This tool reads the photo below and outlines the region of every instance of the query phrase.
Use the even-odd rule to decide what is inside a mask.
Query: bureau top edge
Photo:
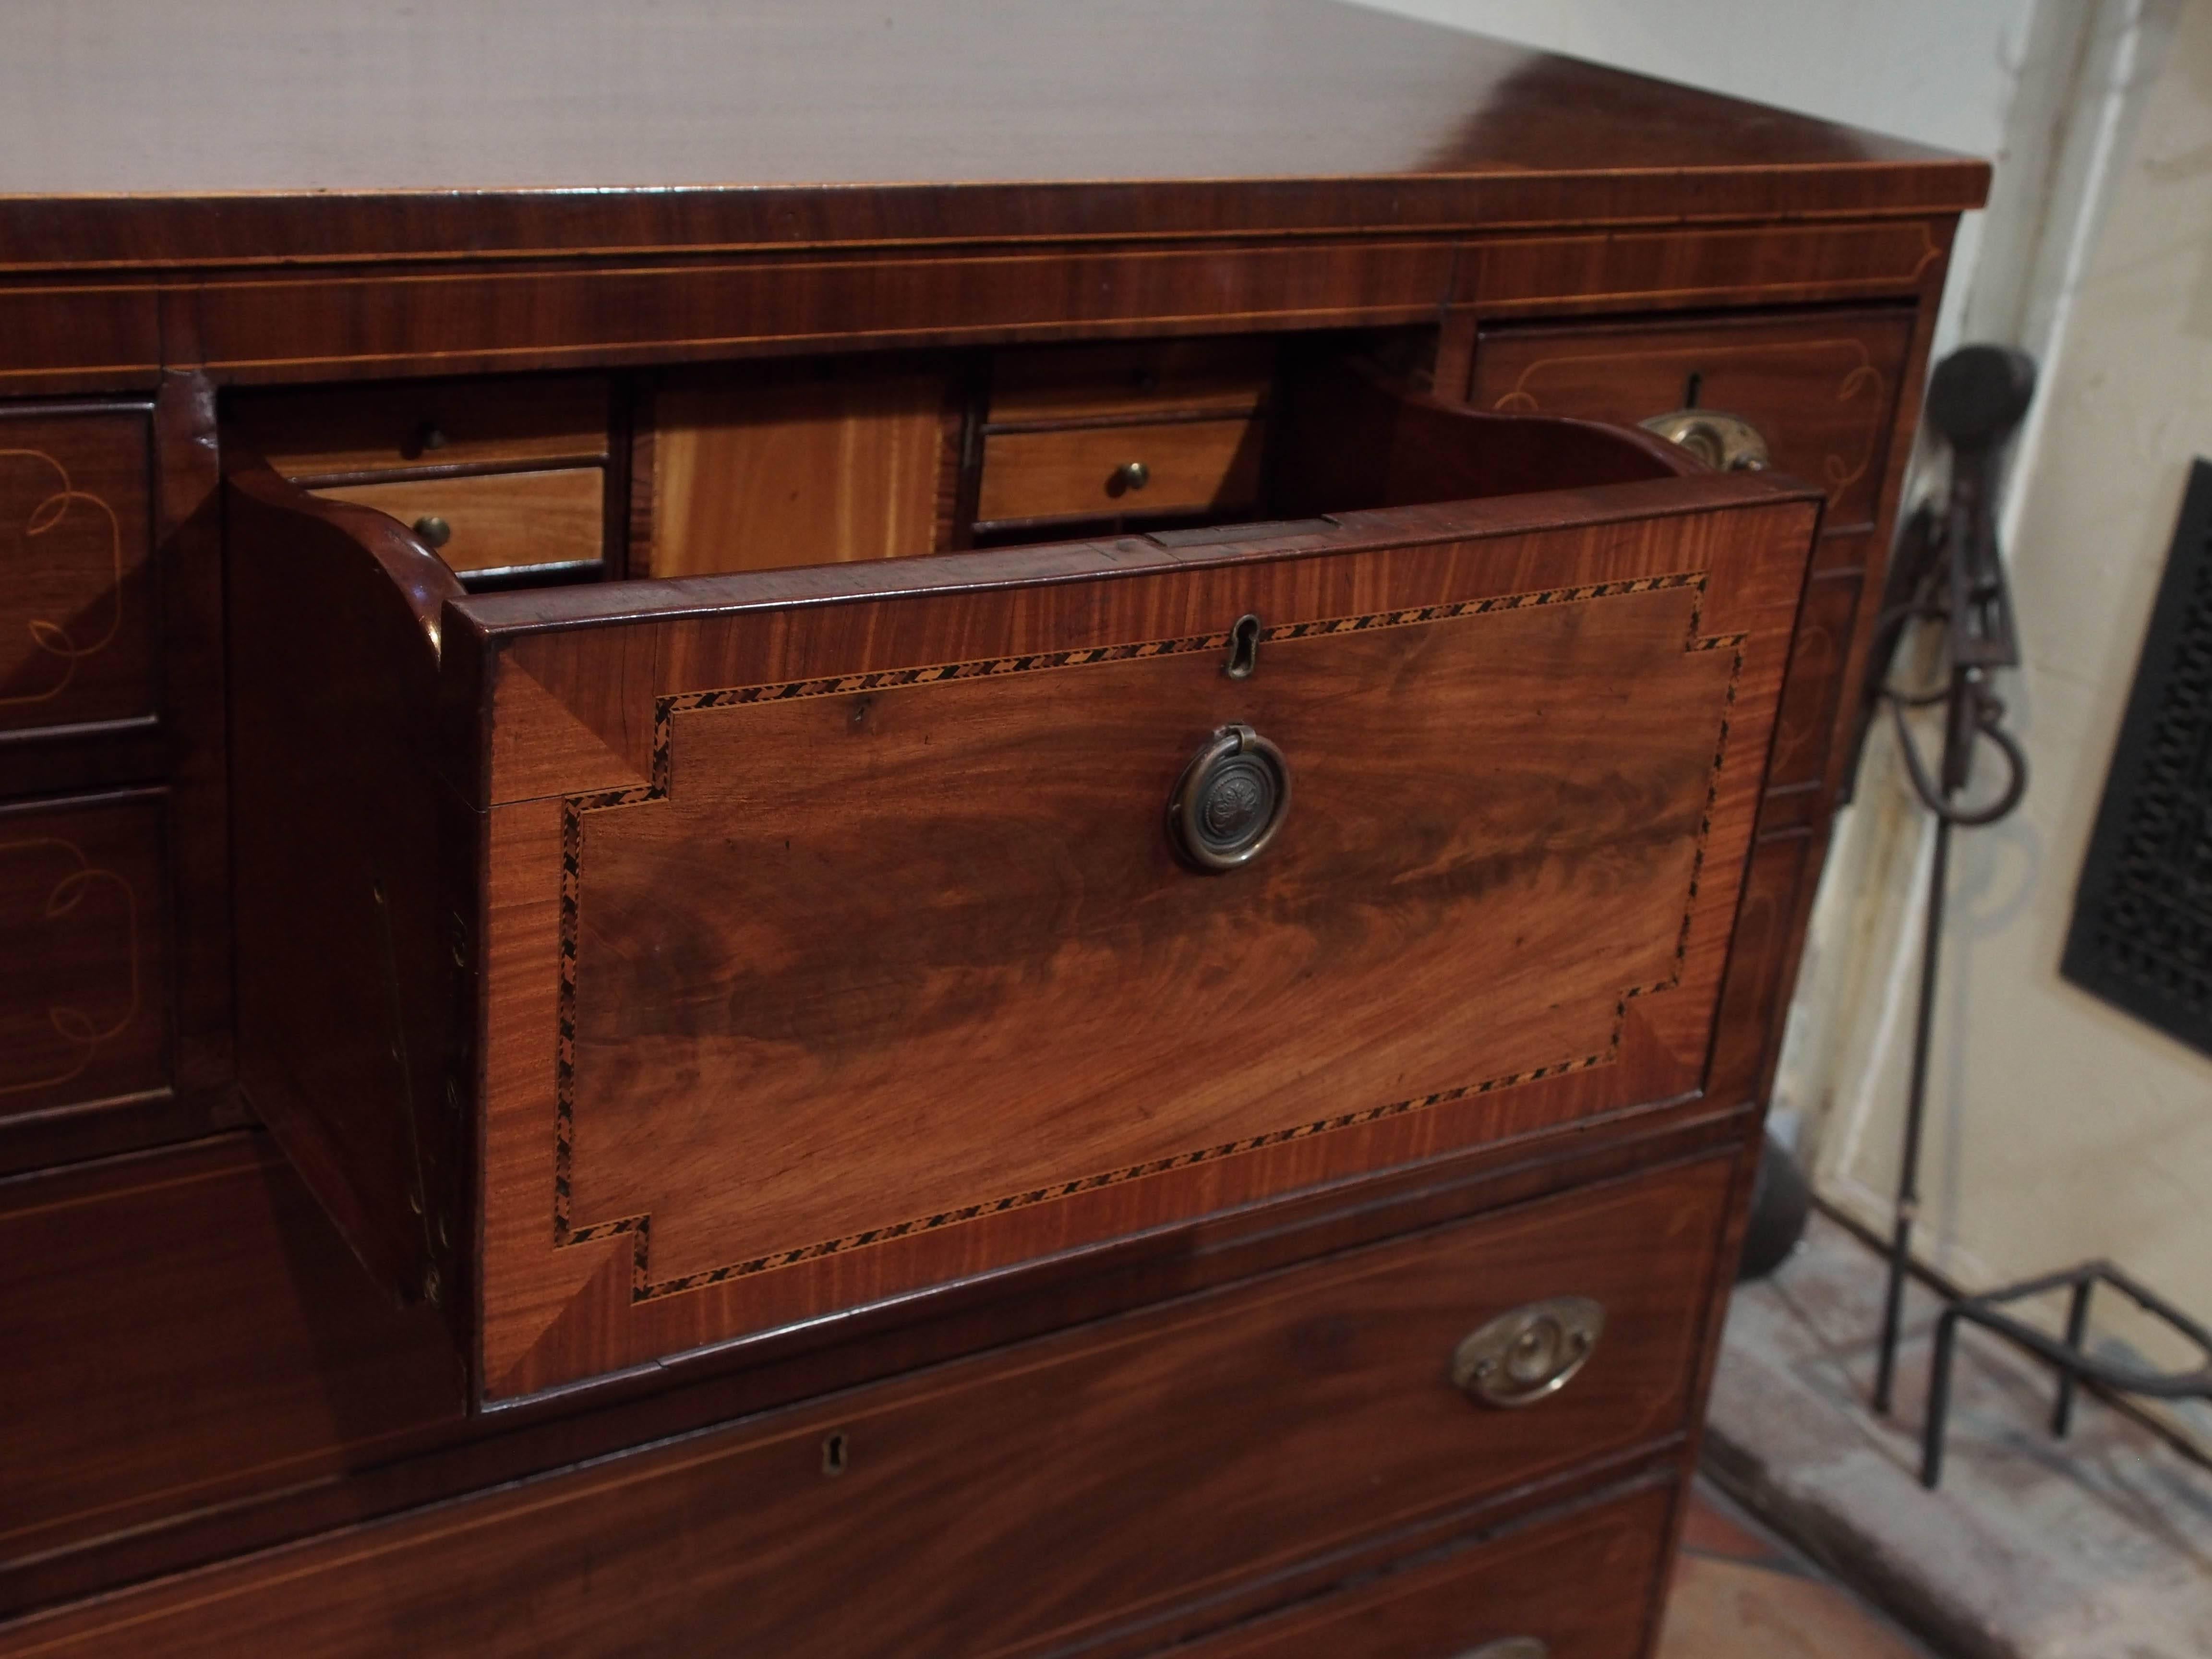
[[[144,0],[87,0],[18,21],[0,96],[0,270],[92,269],[1068,238],[1389,233],[1957,212],[1982,204],[1987,165],[1906,141],[1327,0],[1100,0],[1083,7],[1007,7],[978,0],[819,0],[801,9],[757,0],[627,9],[548,0],[521,51],[491,0],[461,0],[410,16],[278,0],[185,10]]]

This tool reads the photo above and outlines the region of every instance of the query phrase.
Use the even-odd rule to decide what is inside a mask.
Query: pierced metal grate
[[[2206,1054],[2212,1054],[2212,463],[2200,459],[2194,465],[2078,889],[2061,972],[2071,981]]]

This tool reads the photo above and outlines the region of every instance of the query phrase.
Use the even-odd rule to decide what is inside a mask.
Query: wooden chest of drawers
[[[386,84],[460,75],[478,95],[366,112],[301,75],[304,8],[274,1],[100,44],[134,85],[199,59],[258,98],[62,155],[66,106],[0,111],[0,1653],[1141,1655],[1627,1659],[1650,1651],[1790,980],[1956,214],[1980,201],[1979,164],[1346,9],[719,9],[687,24],[559,9],[558,51],[526,80],[443,13],[411,35],[319,13],[327,63]],[[24,48],[88,62],[62,13]]]

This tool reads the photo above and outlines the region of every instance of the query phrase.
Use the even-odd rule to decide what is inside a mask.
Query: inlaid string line
[[[1690,589],[1694,595],[1685,651],[1729,651],[1732,660],[1671,969],[1665,977],[1622,992],[1607,1048],[1598,1052],[1030,1189],[655,1282],[649,1273],[651,1215],[639,1214],[576,1225],[572,1221],[577,972],[584,814],[664,799],[669,792],[672,717],[692,710],[822,697],[1227,649],[1227,632],[663,696],[657,700],[649,783],[571,796],[563,802],[556,1088],[554,1239],[560,1248],[628,1233],[633,1239],[632,1300],[652,1300],[1137,1180],[1614,1063],[1619,1059],[1631,1000],[1676,987],[1684,972],[1707,844],[1717,805],[1747,635],[1701,634],[1707,574],[1692,571],[1502,595],[1455,603],[1278,625],[1262,631],[1262,642],[1323,637],[1651,592]]]

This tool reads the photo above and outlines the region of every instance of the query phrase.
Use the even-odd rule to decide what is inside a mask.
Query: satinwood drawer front
[[[61,738],[112,722],[151,722],[158,714],[160,685],[155,649],[158,605],[150,559],[150,421],[144,407],[57,406],[0,414],[0,738],[42,732]]]
[[[1820,487],[1827,495],[1827,529],[1865,528],[1875,516],[1893,428],[1893,416],[1911,343],[1912,313],[1885,308],[1674,324],[1505,327],[1484,331],[1478,343],[1469,401],[1480,409],[1556,414],[1628,425],[1692,404],[1747,419],[1765,439],[1774,465]]]
[[[1593,427],[1487,417],[1331,386],[1318,404],[1370,422],[1329,454],[1375,470],[1329,477],[1331,517],[1121,540],[586,589],[468,596],[396,524],[241,474],[231,498],[239,857],[261,877],[240,896],[241,1073],[248,1093],[371,1263],[449,1307],[483,1402],[510,1399],[1350,1175],[1698,1089],[1809,539],[1814,503],[1797,486],[1698,471],[1666,445]],[[349,732],[342,765],[316,734],[326,721]]]
[[[170,1081],[169,921],[163,856],[165,793],[149,789],[0,807],[0,1121],[166,1091]]]
[[[1657,1603],[1657,1582],[1671,1494],[1662,1487],[1533,1523],[1346,1591],[1171,1650],[1187,1659],[1636,1659]]]
[[[1258,480],[1261,427],[1250,418],[1124,424],[1048,431],[997,432],[985,437],[977,517],[980,528],[1003,522],[1243,508],[1254,501]]]
[[[471,573],[529,567],[568,566],[594,562],[602,557],[605,480],[599,468],[514,471],[322,487],[318,494],[374,507],[414,528],[454,570]]]
[[[1723,1158],[1685,1164],[1357,1251],[995,1353],[118,1596],[98,1607],[30,1621],[0,1639],[0,1654],[287,1654],[455,1656],[718,1652],[796,1659],[981,1659],[1052,1650],[1105,1625],[1174,1616],[1177,1605],[1279,1572],[1313,1583],[1330,1553],[1403,1527],[1438,1528],[1492,1492],[1665,1443],[1684,1427],[1732,1165]],[[1519,1309],[1569,1296],[1601,1308],[1604,1327],[1587,1358],[1555,1393],[1514,1409],[1480,1403],[1450,1380],[1462,1340]],[[1640,1513],[1641,1547],[1591,1521],[1558,1530],[1562,1559],[1620,1568],[1624,1605],[1650,1570],[1657,1517]],[[1504,1541],[1497,1560],[1553,1577]],[[1466,1629],[1491,1616],[1470,1597]]]

